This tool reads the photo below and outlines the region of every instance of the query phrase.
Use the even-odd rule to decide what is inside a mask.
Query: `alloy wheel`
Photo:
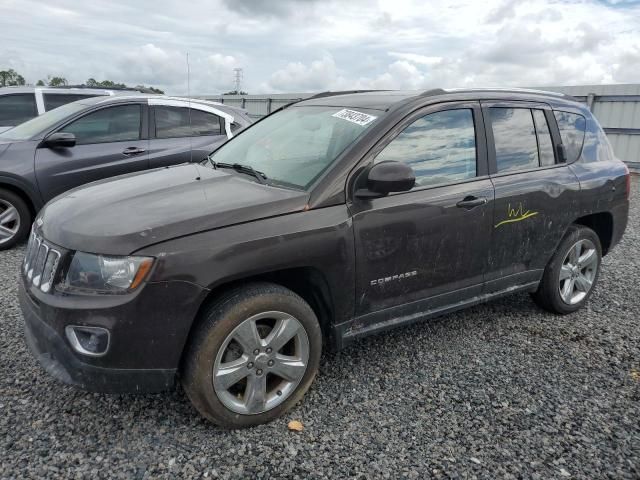
[[[284,312],[270,311],[251,316],[238,325],[226,338],[218,352],[213,367],[213,384],[215,392],[222,403],[233,412],[250,415],[262,413],[272,409],[283,402],[293,393],[305,374],[309,358],[309,341],[304,326],[294,317]]]
[[[583,300],[591,289],[597,273],[598,265],[598,256],[596,248],[593,242],[587,239],[581,239],[571,246],[564,259],[559,274],[559,289],[561,298],[566,304],[573,305]]]
[[[19,230],[20,228],[20,216],[16,207],[6,200],[0,199],[0,244],[3,244],[12,240]]]

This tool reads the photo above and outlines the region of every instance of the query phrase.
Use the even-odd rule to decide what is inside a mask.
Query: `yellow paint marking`
[[[534,216],[538,214],[538,212],[531,212],[530,210],[524,211],[523,203],[519,203],[518,209],[512,209],[510,204],[508,204],[508,219],[502,221],[495,225],[494,228],[498,228],[500,226],[504,224],[512,223],[521,221]]]

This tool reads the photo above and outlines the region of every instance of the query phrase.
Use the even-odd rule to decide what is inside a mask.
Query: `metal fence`
[[[636,171],[640,171],[640,84],[628,84],[624,85],[593,85],[577,86],[543,87],[541,89],[565,93],[574,97],[588,106],[602,125],[612,145],[617,157],[628,163],[630,167]],[[261,118],[284,105],[309,97],[313,93],[293,93],[289,94],[257,95],[205,95],[198,97],[244,108],[252,118]]]

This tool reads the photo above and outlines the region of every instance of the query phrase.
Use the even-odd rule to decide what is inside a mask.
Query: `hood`
[[[308,200],[308,193],[260,184],[241,174],[226,170],[215,170],[196,164],[184,164],[177,166],[137,173],[92,183],[58,196],[45,206],[39,217],[44,238],[65,248],[103,254],[127,255],[145,246],[182,236],[276,215],[303,210]]]

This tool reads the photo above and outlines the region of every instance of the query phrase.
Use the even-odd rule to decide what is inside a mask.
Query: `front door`
[[[479,102],[457,102],[427,108],[408,117],[398,135],[389,134],[382,142],[386,144],[373,159],[374,163],[389,160],[402,161],[411,166],[416,174],[416,186],[410,191],[373,199],[355,199],[351,205],[356,241],[356,315],[361,316],[378,312],[390,318],[397,316],[401,308],[403,315],[422,312],[471,297],[481,292],[493,221],[493,186],[487,175],[486,148],[482,117]]]
[[[482,102],[485,122],[487,126],[489,169],[495,188],[495,204],[491,246],[486,279],[487,294],[517,285],[533,284],[540,279],[546,265],[569,225],[574,220],[572,216],[578,207],[580,184],[568,166],[558,154],[559,134],[553,112],[548,105],[528,102]]]
[[[143,112],[147,110],[140,103],[133,103],[108,107],[93,111],[71,122],[57,131],[75,134],[77,144],[73,147],[65,148],[49,148],[42,146],[36,150],[35,167],[38,183],[42,196],[46,201],[72,188],[97,180],[148,168],[148,140],[143,132]]]

